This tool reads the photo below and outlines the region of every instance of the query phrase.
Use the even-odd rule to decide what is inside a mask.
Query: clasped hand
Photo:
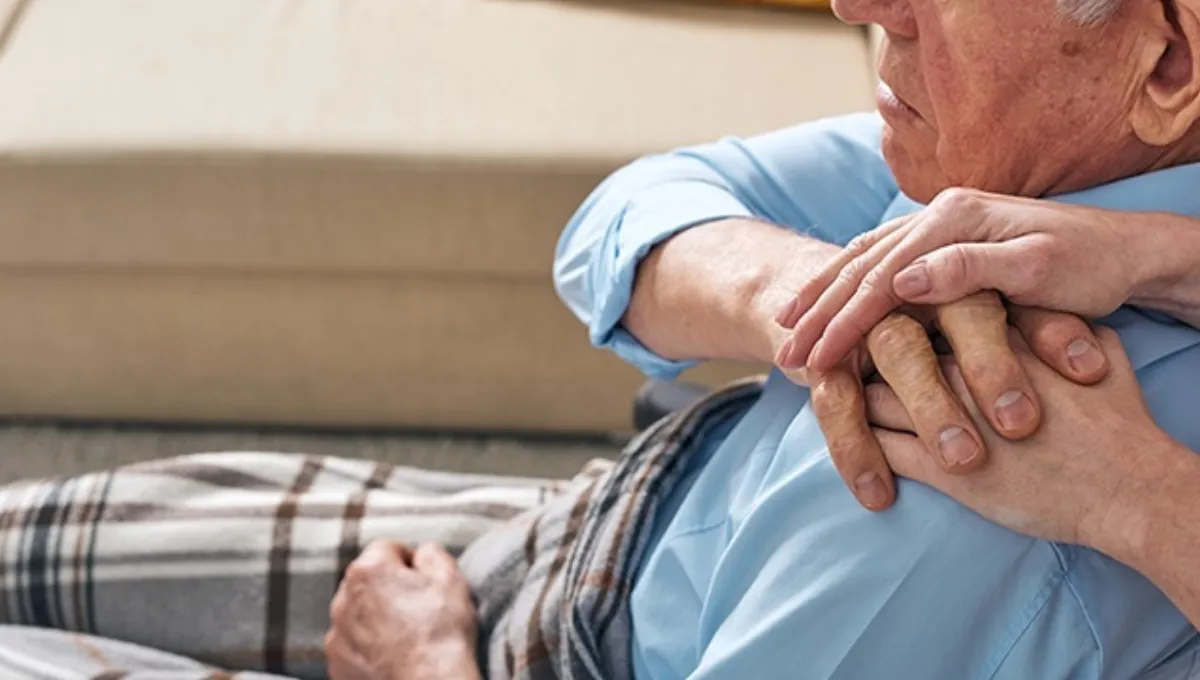
[[[1036,432],[1042,417],[1041,400],[1009,341],[1010,324],[1021,334],[1033,353],[1063,376],[1078,384],[1093,384],[1107,376],[1108,362],[1089,326],[1074,315],[1022,307],[1006,308],[997,294],[979,293],[955,302],[927,307],[910,307],[891,313],[866,334],[866,340],[831,370],[806,374],[812,389],[812,405],[825,436],[834,465],[862,505],[874,511],[888,508],[896,498],[893,476],[868,419],[869,400],[882,392],[866,389],[865,383],[880,378],[890,386],[910,417],[911,426],[942,470],[959,475],[979,469],[987,460],[985,441],[966,407],[948,384],[931,331],[947,341],[973,401],[991,406],[981,409],[989,425],[1005,439],[1022,439]],[[788,348],[785,344],[779,354],[785,356]]]
[[[1124,301],[1125,287],[1118,276],[1109,276],[1113,291],[1087,286],[1087,296],[1060,300],[1068,287],[1050,280],[1046,264],[1083,234],[1097,238],[1092,214],[1043,203],[955,190],[915,215],[892,222],[855,240],[781,310],[775,322],[789,331],[774,360],[780,368],[812,385],[812,403],[838,471],[864,507],[875,510],[890,507],[896,495],[892,474],[868,421],[868,399],[881,392],[866,390],[863,382],[877,377],[888,383],[910,416],[912,426],[941,470],[958,475],[979,469],[987,460],[987,448],[966,407],[947,384],[930,333],[938,332],[948,342],[967,390],[991,429],[1007,440],[1022,440],[1037,430],[1042,417],[1041,401],[1008,339],[1011,324],[1035,355],[1065,378],[1082,386],[1097,383],[1108,374],[1109,363],[1090,327],[1074,314],[1046,311],[1045,306],[1091,315],[1109,312]],[[979,238],[1010,239],[1001,245],[963,246],[964,230]],[[927,276],[931,291],[911,281],[914,271]],[[907,277],[909,290],[918,285],[918,294],[902,297]],[[1088,266],[1073,257],[1067,270]],[[992,287],[1003,289],[1011,304],[1005,303]],[[1055,224],[1054,231],[1039,230],[1039,224]],[[907,266],[924,253],[920,266]],[[1020,261],[1028,267],[1017,275]]]

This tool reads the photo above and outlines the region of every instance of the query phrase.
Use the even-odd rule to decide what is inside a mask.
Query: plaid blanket
[[[570,482],[428,472],[370,461],[268,453],[198,454],[76,477],[19,484],[0,489],[0,678],[127,680],[197,680],[326,677],[321,643],[328,624],[328,604],[347,565],[372,539],[389,538],[411,543],[439,542],[457,554],[477,598],[481,623],[481,663],[487,676],[494,679],[591,678],[614,680],[630,677],[628,593],[661,503],[681,477],[690,444],[723,419],[739,416],[760,391],[757,382],[732,387],[656,426],[632,443],[619,462],[596,461]]]
[[[559,481],[428,472],[368,461],[268,453],[219,453],[186,456],[83,476],[19,484],[0,489],[0,624],[21,624],[0,629],[0,678],[96,678],[120,671],[141,670],[128,678],[213,678],[214,668],[250,670],[308,679],[326,677],[321,642],[329,624],[328,607],[344,569],[366,543],[383,536],[413,543],[438,542],[455,551],[569,488]]]

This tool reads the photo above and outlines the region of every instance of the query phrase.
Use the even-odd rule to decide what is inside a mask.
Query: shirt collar
[[[1078,192],[1057,196],[1052,199],[1062,202],[1116,210],[1146,212],[1167,212],[1200,218],[1200,162],[1156,171],[1124,179]]]
[[[1200,218],[1200,163],[1193,163],[1142,174],[1084,190],[1055,196],[1048,199],[1065,203],[1132,212],[1167,212]],[[901,194],[891,208],[886,218],[912,213],[920,209],[921,205]]]

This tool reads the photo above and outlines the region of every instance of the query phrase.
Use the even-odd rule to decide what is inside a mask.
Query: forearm
[[[840,251],[840,247],[768,223],[731,218],[687,229],[656,247],[640,264],[631,302],[622,323],[629,332],[656,354],[674,360],[722,359],[769,362],[787,334],[773,321],[778,310],[789,301],[806,279]]]
[[[1136,226],[1136,248],[1134,257],[1137,267],[1131,304],[1161,311],[1170,314],[1194,327],[1200,328],[1200,220],[1168,214],[1135,215],[1139,222]]]
[[[1107,520],[1102,526],[1098,536],[1088,542],[1094,547],[1135,569],[1146,577],[1169,597],[1193,625],[1200,626],[1200,506],[1195,499],[1200,486],[1200,458],[1181,444],[1170,441],[1160,445],[1151,443],[1148,449],[1139,456],[1138,464],[1118,493]]]

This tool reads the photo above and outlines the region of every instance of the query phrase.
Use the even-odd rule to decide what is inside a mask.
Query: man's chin
[[[892,150],[885,140],[883,148],[884,156],[902,193],[918,203],[927,204],[949,186],[942,176],[939,167],[932,163],[922,163],[914,162],[911,156],[902,148]]]

